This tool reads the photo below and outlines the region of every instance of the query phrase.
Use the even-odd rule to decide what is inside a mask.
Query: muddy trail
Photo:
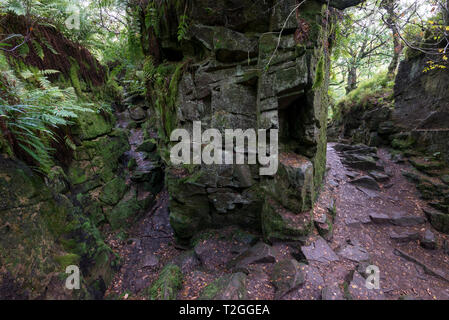
[[[106,293],[106,298],[138,299],[149,299],[149,289],[166,264],[178,265],[183,274],[183,281],[176,299],[297,299],[301,300],[386,299],[449,299],[449,257],[441,247],[443,242],[448,240],[448,236],[437,232],[428,222],[423,211],[427,205],[420,197],[415,185],[404,177],[403,172],[410,169],[409,165],[392,157],[387,150],[337,144],[328,144],[327,171],[325,182],[313,212],[316,229],[312,235],[298,242],[280,242],[269,245],[263,243],[260,235],[251,234],[233,227],[202,232],[192,240],[192,249],[177,247],[169,222],[168,195],[164,190],[156,197],[156,205],[137,223],[126,241],[110,240],[111,245],[122,260],[122,266]],[[379,269],[380,289],[366,289],[366,270],[372,264]],[[366,159],[369,155],[376,159],[375,163]]]

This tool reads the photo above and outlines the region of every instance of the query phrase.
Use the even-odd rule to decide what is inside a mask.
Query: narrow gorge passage
[[[237,314],[257,314],[257,306],[264,306],[277,317],[276,299],[304,313],[302,300],[449,300],[449,36],[449,0],[116,0],[112,1],[34,0],[1,0],[0,13],[0,300],[150,300],[155,314],[159,305],[164,315],[191,316],[207,309],[207,316],[213,316],[208,299],[236,306]],[[179,300],[176,307],[166,308],[165,300]]]
[[[425,235],[432,234],[442,242],[449,237],[436,231],[425,218],[422,208],[428,206],[420,197],[416,187],[403,176],[403,172],[411,169],[410,164],[396,163],[388,151],[381,148],[377,153],[379,158],[377,171],[368,172],[343,165],[345,159],[344,152],[337,152],[334,148],[355,149],[351,146],[329,143],[327,150],[327,171],[325,183],[313,211],[314,221],[320,234],[316,232],[299,243],[277,242],[271,246],[263,245],[257,235],[246,233],[233,227],[205,232],[197,238],[193,251],[177,246],[169,223],[168,194],[164,190],[158,195],[155,207],[147,213],[131,232],[128,241],[111,243],[124,262],[107,292],[106,297],[113,295],[121,297],[131,293],[134,297],[146,298],[147,293],[145,289],[158,277],[164,265],[172,263],[180,266],[185,276],[177,299],[199,299],[201,290],[220,277],[240,271],[247,275],[245,286],[250,299],[395,299],[449,299],[449,256],[442,251],[432,248],[432,236],[426,249],[420,243]],[[278,264],[299,259],[305,280],[298,284],[288,283],[280,296],[272,277]],[[366,267],[376,265],[380,271],[380,290],[365,288]],[[221,294],[233,298],[241,283],[237,282],[226,286]],[[234,263],[242,255],[247,257],[256,256],[242,263]],[[362,145],[362,152],[371,152],[370,148]],[[382,182],[377,182],[370,176],[375,176]]]

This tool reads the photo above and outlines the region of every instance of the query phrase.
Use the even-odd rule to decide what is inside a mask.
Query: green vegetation
[[[325,79],[325,67],[324,56],[321,56],[321,57],[317,65],[317,69],[315,81],[313,85],[313,89],[318,89],[323,83]]]
[[[62,268],[62,270],[65,270],[67,266],[74,265],[78,265],[80,260],[80,258],[78,255],[74,254],[67,254],[67,255],[56,257],[55,260],[59,263]]]
[[[19,72],[15,72],[8,66],[4,56],[0,54],[0,63],[3,71],[0,71],[0,121],[2,133],[9,145],[9,149],[13,151],[16,156],[24,158],[44,173],[48,173],[53,164],[52,155],[55,150],[53,145],[70,140],[69,136],[57,136],[56,129],[72,124],[80,112],[92,112],[85,103],[79,101],[72,87],[62,89],[50,83],[46,76],[57,72],[53,70],[40,71],[34,68],[24,69]]]
[[[359,84],[358,88],[351,92],[339,102],[346,105],[358,105],[366,107],[369,99],[381,95],[386,99],[392,97],[394,82],[390,79],[388,77],[386,72],[382,72],[375,75],[370,79],[362,82]]]
[[[182,283],[183,276],[181,271],[179,267],[175,265],[169,264],[162,270],[158,278],[149,289],[148,292],[149,298],[152,300],[175,300],[177,296],[177,292],[180,290]]]
[[[374,106],[388,106],[393,107],[393,93],[394,81],[389,78],[387,72],[382,72],[372,77],[371,79],[361,82],[357,88],[349,93],[349,94],[336,103],[336,107],[330,115],[334,119],[338,119],[343,114],[350,111],[350,110],[362,108],[367,109]]]
[[[151,93],[155,95],[152,99],[154,103],[154,107],[158,120],[159,139],[166,144],[169,140],[171,132],[175,129],[177,124],[176,109],[176,105],[178,89],[178,85],[184,70],[188,63],[188,62],[160,64],[157,68],[154,67],[151,59],[147,59],[144,67],[145,77],[148,85],[154,88]]]

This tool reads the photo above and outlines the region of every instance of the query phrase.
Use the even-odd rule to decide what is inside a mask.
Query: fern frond
[[[41,46],[36,40],[32,40],[33,47],[36,53],[41,60],[45,59],[44,58],[44,52]]]
[[[58,55],[59,54],[48,41],[44,36],[41,40],[41,41],[50,51],[51,52],[56,55]]]

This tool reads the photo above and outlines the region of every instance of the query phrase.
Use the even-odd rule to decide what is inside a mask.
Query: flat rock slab
[[[346,175],[348,177],[352,179],[353,179],[357,178],[359,174],[355,172],[347,172]]]
[[[146,267],[152,268],[158,266],[159,262],[159,258],[153,254],[152,255],[151,253],[144,256],[141,266],[143,268],[148,268]]]
[[[376,154],[378,150],[374,147],[370,147],[362,144],[355,145],[353,145],[338,143],[333,146],[333,148],[338,152],[355,152],[359,154]]]
[[[255,245],[244,252],[232,260],[228,265],[229,267],[235,269],[233,270],[249,273],[248,267],[252,264],[265,263],[272,263],[276,262],[275,255],[272,247],[262,242],[260,242]]]
[[[415,232],[404,232],[398,233],[393,231],[393,232],[390,233],[390,238],[395,241],[404,243],[418,240],[420,236],[419,237],[419,233]]]
[[[180,267],[181,271],[185,274],[192,271],[198,267],[200,266],[200,262],[197,257],[193,250],[191,250],[183,253],[176,257],[172,262],[172,264],[174,264]]]
[[[330,247],[326,241],[322,238],[319,238],[309,246],[305,246],[301,247],[301,250],[308,261],[315,261],[323,263],[328,263],[339,260],[338,256],[335,253]]]
[[[345,224],[350,227],[359,227],[363,224],[367,224],[371,222],[371,220],[369,216],[359,216],[361,217],[352,218],[354,217],[349,217],[345,219]]]
[[[371,171],[370,173],[369,171],[369,175],[375,179],[376,181],[381,182],[385,182],[389,180],[390,178],[389,176],[383,173],[375,171]]]
[[[325,214],[320,214],[316,216],[313,219],[315,223],[323,224],[327,222],[327,215]]]
[[[449,277],[444,271],[435,269],[432,268],[423,262],[412,256],[406,252],[399,249],[394,249],[394,254],[407,260],[414,263],[423,268],[424,271],[428,274],[436,277],[444,281],[449,282]]]
[[[409,227],[407,226],[415,226],[423,224],[427,221],[424,217],[416,216],[410,216],[405,214],[407,213],[399,212],[394,212],[390,222],[394,225],[399,226]]]
[[[232,242],[220,239],[207,239],[201,241],[194,246],[194,252],[203,266],[209,270],[216,270],[219,266],[224,266],[236,255],[232,253]]]
[[[391,224],[397,226],[407,227],[420,225],[425,223],[426,221],[425,217],[414,216],[410,216],[400,212],[396,212],[391,216],[379,213],[370,213],[370,217],[373,223],[378,224]]]
[[[368,289],[366,285],[366,279],[361,276],[358,272],[354,272],[353,280],[351,282],[348,287],[349,294],[351,295],[352,299],[357,300],[385,300],[385,296],[382,289]]]
[[[357,189],[367,196],[368,198],[373,199],[380,197],[378,191],[373,190],[361,187],[357,187]]]
[[[347,244],[337,252],[337,254],[344,258],[355,262],[359,262],[368,261],[370,258],[369,253],[363,248],[359,246],[355,246]]]
[[[325,281],[317,268],[309,265],[301,264],[301,269],[305,276],[305,281],[303,285],[299,288],[297,292],[300,299],[305,300],[319,300],[321,296],[321,292],[325,285]]]
[[[355,185],[366,189],[378,191],[381,189],[375,179],[369,176],[364,176],[352,180],[349,182]]]
[[[376,224],[389,224],[391,221],[390,217],[384,214],[378,213],[372,213],[368,216],[370,216],[372,222]]]
[[[344,165],[350,168],[361,170],[375,170],[379,169],[379,168],[374,160],[367,159],[365,160],[351,160],[343,159],[342,162]]]
[[[296,289],[305,282],[305,275],[302,269],[300,264],[294,259],[285,259],[287,260],[282,260],[275,264],[271,276],[271,281],[276,289],[275,298],[276,300],[280,299],[292,290]]]

